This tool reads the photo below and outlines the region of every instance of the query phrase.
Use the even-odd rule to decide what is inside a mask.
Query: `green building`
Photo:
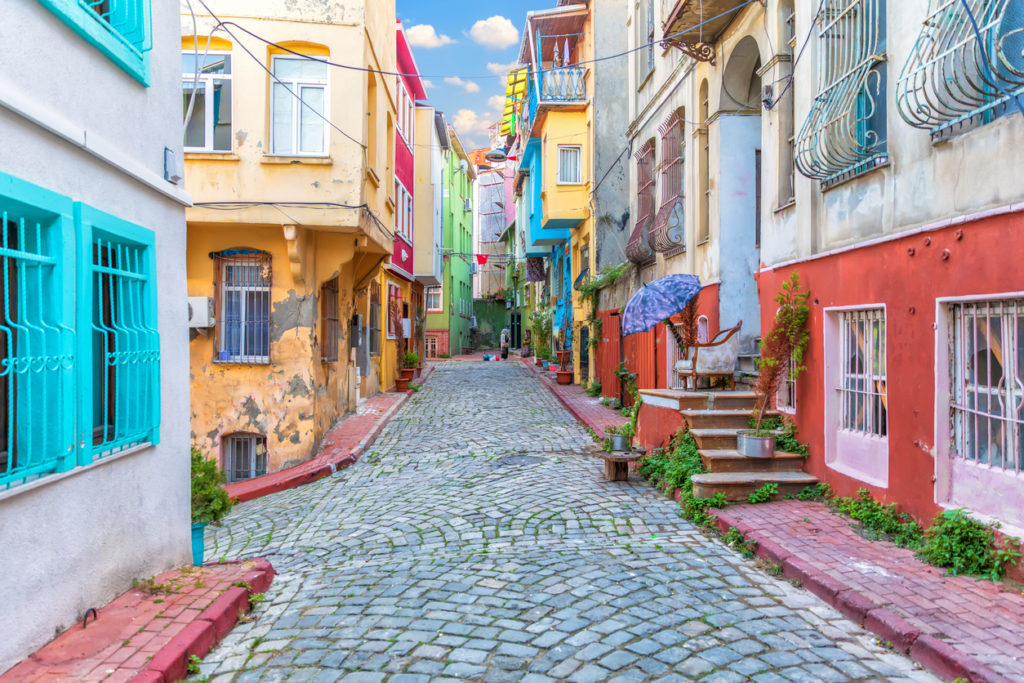
[[[428,359],[458,354],[470,346],[471,336],[470,331],[473,313],[472,271],[473,257],[473,215],[472,188],[476,173],[461,142],[450,124],[447,131],[451,143],[444,163],[442,199],[443,266],[442,285],[426,288],[427,316],[425,338],[425,349]]]

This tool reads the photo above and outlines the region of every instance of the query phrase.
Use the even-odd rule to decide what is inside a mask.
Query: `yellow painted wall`
[[[397,336],[389,338],[388,331],[388,306],[389,284],[399,286],[401,301],[399,305],[399,316],[401,316],[401,302],[408,303],[410,308],[410,319],[415,318],[415,313],[412,309],[411,294],[411,283],[402,279],[384,270],[378,278],[382,298],[381,309],[381,354],[379,360],[378,386],[381,391],[386,391],[395,387],[395,382],[404,359],[404,351],[399,358],[398,345],[399,341]],[[406,339],[406,349],[413,350],[411,339]]]

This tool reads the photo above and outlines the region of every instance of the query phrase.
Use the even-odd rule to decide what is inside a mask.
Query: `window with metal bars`
[[[649,235],[653,221],[654,189],[654,140],[648,140],[635,154],[637,174],[637,215],[634,229],[627,243],[626,250],[627,258],[634,263],[643,264],[653,261],[654,253],[651,248]]]
[[[84,39],[102,52],[112,61],[144,85],[149,85],[149,61],[148,54],[152,47],[150,0],[40,0],[41,4],[47,8]]]
[[[826,0],[819,22],[816,97],[795,141],[796,167],[806,177],[818,180],[827,188],[887,162],[886,89],[886,0]]]
[[[218,313],[217,318],[215,346],[216,354],[215,361],[253,364],[270,363],[271,257],[264,252],[248,249],[230,249],[212,255],[215,262],[215,293]]]
[[[339,299],[338,278],[332,278],[321,285],[320,298],[321,322],[321,357],[324,362],[338,361],[338,348],[340,340],[339,307]]]
[[[952,306],[953,324],[951,343],[951,415],[954,455],[967,461],[1014,473],[1021,473],[1024,456],[1024,298],[960,303]]]
[[[235,482],[245,480],[267,474],[267,443],[265,435],[255,434],[233,434],[225,437],[224,442],[224,468],[228,482]]]
[[[369,314],[369,336],[370,340],[369,347],[371,356],[380,356],[381,334],[381,313],[380,286],[378,282],[374,281],[369,284],[370,291]]]
[[[1024,0],[966,0],[983,39],[980,44],[962,0],[930,0],[928,11],[919,34],[897,82],[896,102],[900,116],[912,126],[931,131],[933,137],[940,138],[982,125],[1016,108],[1011,98],[1017,98],[1024,102]]]
[[[683,109],[672,112],[660,128],[662,157],[661,168],[661,200],[651,233],[651,246],[655,251],[662,252],[670,256],[685,250],[684,193],[685,147]]]
[[[885,311],[881,309],[841,311],[840,315],[839,359],[840,365],[839,383],[840,429],[883,437],[887,435],[886,346],[886,332]]]

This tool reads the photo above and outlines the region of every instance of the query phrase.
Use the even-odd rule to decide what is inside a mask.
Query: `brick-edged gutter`
[[[188,674],[189,658],[193,655],[202,658],[232,629],[241,615],[250,611],[252,595],[266,592],[276,572],[268,560],[260,559],[235,562],[255,562],[253,569],[243,575],[241,580],[247,583],[248,588],[235,585],[230,587],[154,655],[144,669],[131,679],[131,683],[170,683],[184,679]]]
[[[781,567],[783,577],[797,580],[812,593],[852,621],[871,632],[937,675],[947,679],[965,679],[973,683],[1010,683],[1011,679],[999,674],[972,656],[935,637],[928,635],[889,609],[879,605],[844,582],[818,569],[803,559],[792,554],[779,544],[760,533],[753,526],[730,515],[727,510],[709,510],[722,534],[734,527],[748,539],[756,542],[755,554]]]
[[[238,502],[248,501],[274,493],[311,483],[330,475],[355,463],[373,443],[394,415],[415,392],[409,388],[399,399],[382,414],[358,443],[350,449],[328,456],[316,456],[311,460],[281,471],[246,481],[236,485],[226,487],[232,499]],[[422,374],[418,381],[420,385],[433,371],[435,366],[431,365]]]

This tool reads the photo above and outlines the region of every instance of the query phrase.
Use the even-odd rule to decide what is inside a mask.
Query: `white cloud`
[[[431,80],[427,79],[421,79],[421,82],[425,90],[426,89],[432,89],[436,87],[434,83]]]
[[[476,43],[492,49],[504,49],[516,44],[519,40],[519,33],[514,24],[508,18],[496,15],[484,20],[478,20],[469,31],[469,35]]]
[[[459,109],[452,123],[459,134],[469,139],[478,134],[487,134],[489,127],[497,121],[498,115],[491,112],[486,112],[479,114],[472,110],[466,109]]]
[[[512,62],[507,64],[493,63],[488,62],[486,66],[489,72],[493,73],[493,74],[502,76],[506,75],[508,71],[519,66],[518,62]]]
[[[470,81],[465,81],[455,75],[451,77],[445,77],[444,82],[464,89],[468,93],[476,93],[480,91],[480,87],[477,83]]]
[[[488,108],[501,112],[504,110],[505,102],[505,96],[501,95],[495,95],[488,98]]]
[[[427,49],[440,47],[451,44],[457,42],[447,35],[442,34],[438,35],[432,25],[426,24],[419,24],[405,29],[406,36],[410,45]]]

